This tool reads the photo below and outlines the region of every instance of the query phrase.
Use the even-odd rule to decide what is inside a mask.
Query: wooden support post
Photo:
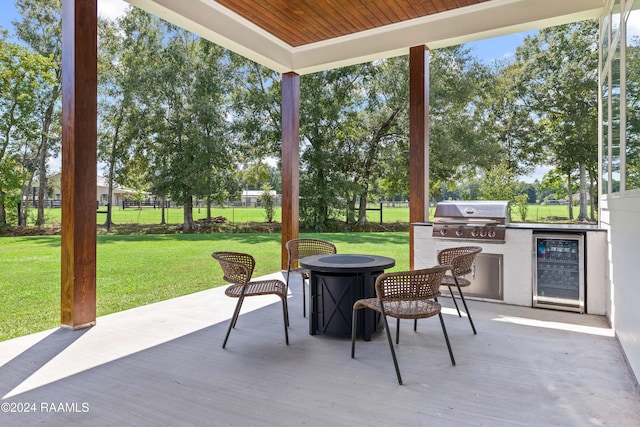
[[[290,72],[282,75],[282,176],[282,220],[281,243],[281,269],[287,269],[288,255],[285,246],[286,242],[299,237],[299,131],[300,109],[300,75]]]
[[[61,288],[61,323],[65,326],[76,329],[94,325],[96,320],[96,215],[97,161],[96,157],[97,139],[97,0],[63,0],[62,19],[62,191]]]
[[[425,45],[410,47],[409,65],[410,71],[410,93],[409,97],[410,107],[410,113],[409,188],[410,210],[410,223],[423,222],[428,220],[429,190],[429,175],[428,171],[429,159],[429,126],[428,122],[429,112],[429,52]],[[414,269],[414,229],[410,226],[410,268]]]

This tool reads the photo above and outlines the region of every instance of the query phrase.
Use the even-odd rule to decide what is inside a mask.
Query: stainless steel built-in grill
[[[436,238],[494,242],[505,243],[505,230],[509,220],[509,201],[444,201],[437,204],[434,217],[432,237]]]

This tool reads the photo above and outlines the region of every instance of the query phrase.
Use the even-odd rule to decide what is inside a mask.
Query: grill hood
[[[509,201],[483,201],[445,201],[437,203],[434,218],[434,222],[439,223],[448,223],[471,224],[481,226],[482,224],[505,225],[509,222]]]
[[[504,244],[506,236],[505,230],[509,220],[509,201],[443,201],[436,205],[432,234],[433,238],[484,241]]]

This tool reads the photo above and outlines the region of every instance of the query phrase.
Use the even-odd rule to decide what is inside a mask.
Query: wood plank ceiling
[[[484,2],[489,0],[349,0],[269,0],[215,0],[220,4],[293,47],[297,47],[405,21]]]

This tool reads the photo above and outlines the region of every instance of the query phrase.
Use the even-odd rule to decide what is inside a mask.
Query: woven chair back
[[[286,243],[286,247],[289,255],[289,264],[295,261],[305,257],[314,255],[333,254],[337,252],[335,245],[330,242],[317,239],[301,238],[291,240]]]
[[[215,252],[211,254],[213,258],[218,261],[223,271],[224,280],[237,285],[247,285],[251,279],[255,264],[255,260],[251,255],[237,252]]]
[[[376,296],[381,301],[407,301],[429,299],[437,297],[439,293],[440,284],[446,272],[451,269],[451,265],[439,265],[431,268],[400,272],[382,274],[376,280]]]
[[[471,273],[474,260],[476,255],[482,251],[482,247],[470,246],[463,247],[457,247],[444,249],[438,253],[438,264],[449,264],[453,266],[452,270],[452,274],[457,277],[463,276],[467,274]]]

